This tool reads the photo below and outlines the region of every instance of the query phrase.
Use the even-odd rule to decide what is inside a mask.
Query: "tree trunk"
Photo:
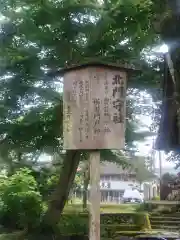
[[[49,201],[48,208],[47,212],[46,212],[44,220],[45,220],[45,224],[51,227],[55,226],[58,223],[64,207],[68,198],[69,193],[73,183],[78,165],[80,160],[80,151],[70,150],[66,152],[66,156],[63,163],[60,175],[57,186],[52,195]]]
[[[19,151],[17,151],[17,157],[18,163],[21,163],[22,161],[22,153]]]
[[[90,178],[89,173],[89,163],[88,165],[88,169],[85,171],[84,176],[83,191],[83,210],[86,210],[87,208],[87,196],[89,181],[89,176]]]
[[[180,139],[180,132],[179,121],[180,111],[179,113],[180,105],[180,100],[179,95],[180,89],[180,85],[179,81],[180,77],[179,70],[180,60],[180,56],[179,52],[180,48],[179,42],[180,22],[180,17],[179,6],[178,1],[174,0],[167,0],[166,3],[166,9],[170,9],[172,11],[166,11],[166,17],[161,20],[160,29],[160,34],[163,42],[167,44],[169,48],[168,55],[167,53],[164,60],[165,64],[164,74],[163,93],[163,102],[161,112],[162,110],[160,125],[157,142],[157,149],[162,150],[172,151],[179,149]]]

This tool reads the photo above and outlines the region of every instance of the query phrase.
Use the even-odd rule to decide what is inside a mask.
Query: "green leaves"
[[[25,168],[19,170],[13,175],[8,178],[0,178],[0,195],[3,205],[1,210],[1,214],[9,219],[10,226],[15,221],[14,227],[15,225],[21,228],[32,226],[31,223],[35,224],[39,222],[39,217],[41,213],[42,209],[41,196],[37,189],[37,183],[31,174],[31,171]]]
[[[47,152],[52,154],[62,148],[62,133],[63,129],[62,122],[62,80],[57,76],[51,77],[47,76],[47,72],[56,72],[63,67],[91,60],[105,60],[106,62],[119,63],[123,62],[136,63],[140,61],[140,51],[150,43],[154,36],[151,30],[150,22],[151,16],[151,1],[120,1],[116,0],[99,2],[93,0],[85,1],[67,0],[59,1],[16,1],[16,4],[10,0],[6,0],[2,6],[1,12],[6,18],[0,34],[0,40],[2,44],[0,51],[1,58],[0,65],[1,69],[0,74],[1,79],[0,84],[0,106],[2,106],[2,111],[0,111],[0,136],[3,140],[0,146],[0,151],[14,151],[18,149],[24,154],[40,151]],[[144,137],[147,133],[135,133],[135,128],[130,120],[131,116],[128,116],[126,139],[127,144]],[[119,159],[116,154],[109,151],[105,153],[105,158]],[[149,86],[152,79],[146,78],[142,80]]]
[[[101,160],[104,161],[113,162],[117,164],[123,166],[121,167],[126,168],[130,166],[130,164],[127,158],[123,152],[119,151],[103,150],[102,149],[100,153],[101,155]]]
[[[137,182],[138,180],[140,184],[141,184],[146,181],[151,180],[157,177],[151,172],[151,171],[147,169],[145,162],[145,158],[143,157],[133,157],[132,162],[132,167],[135,171],[136,172],[136,176]]]

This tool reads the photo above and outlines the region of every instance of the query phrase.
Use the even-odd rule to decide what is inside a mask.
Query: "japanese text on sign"
[[[63,126],[64,134],[64,149],[122,149],[124,146],[124,133],[125,111],[126,80],[126,71],[112,71],[107,68],[88,67],[90,68],[87,68],[67,73],[64,77],[64,128]]]

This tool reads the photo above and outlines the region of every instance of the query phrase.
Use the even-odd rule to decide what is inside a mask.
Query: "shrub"
[[[34,178],[31,174],[30,170],[25,168],[21,169],[14,174],[8,178],[0,179],[0,197],[2,202],[0,216],[2,224],[15,228],[26,228],[34,226],[39,222],[40,216],[42,211],[42,207],[41,196],[37,189],[37,184]]]
[[[142,230],[149,229],[150,231],[151,227],[148,214],[142,213],[127,213],[121,214],[117,213],[119,214],[101,214],[101,237],[110,238],[115,237],[116,233],[119,231],[132,231],[136,232]],[[59,224],[59,231],[61,235],[88,235],[89,218],[88,214],[83,213],[85,214],[63,214],[61,218],[61,220]]]
[[[162,208],[158,211],[162,214],[170,214],[171,212],[171,207],[170,206],[166,206]]]
[[[152,212],[154,210],[158,208],[158,205],[156,204],[144,202],[145,203],[140,204],[136,209],[136,212],[144,211],[148,212]]]
[[[179,212],[180,210],[180,204],[177,203],[176,205],[170,206],[167,208],[166,206],[165,213],[169,213],[174,214]]]
[[[155,201],[160,201],[160,196],[155,196],[157,197],[153,197],[152,200]]]
[[[172,208],[172,212],[175,213],[180,212],[180,204],[177,203],[175,207],[174,205]]]
[[[60,223],[59,226],[59,230],[61,235],[87,235],[88,233],[88,222],[89,224],[88,215],[86,214],[63,214],[61,217]]]

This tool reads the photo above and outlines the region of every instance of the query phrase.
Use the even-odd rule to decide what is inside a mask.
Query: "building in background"
[[[157,194],[157,188],[155,191],[154,187],[156,186],[156,180],[153,179],[152,181],[144,183],[140,184],[136,179],[136,172],[131,169],[124,169],[120,166],[114,163],[108,162],[103,162],[102,164],[101,162],[100,173],[100,180],[101,198],[101,202],[118,203],[120,203],[125,190],[132,189],[136,189],[142,192],[146,199],[150,199],[156,196]],[[83,189],[81,192],[77,192],[76,195],[77,197],[82,198],[83,193]]]
[[[130,189],[140,189],[140,185],[137,181],[135,172],[129,169],[122,169],[122,167],[114,163],[109,162],[105,162],[101,164],[100,173],[100,179],[101,197],[101,201],[104,202],[120,202],[122,199],[123,194],[125,190]]]

